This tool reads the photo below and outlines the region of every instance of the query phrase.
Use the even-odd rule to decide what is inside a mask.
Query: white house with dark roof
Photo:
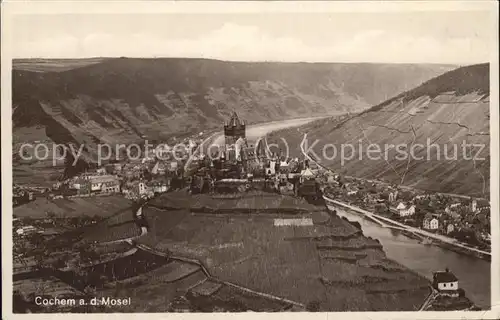
[[[434,272],[433,277],[433,288],[439,291],[439,293],[443,295],[454,296],[458,296],[459,294],[458,290],[459,290],[458,280],[456,276],[448,269],[443,271]]]
[[[439,227],[439,221],[436,217],[429,213],[427,213],[424,218],[423,223],[423,229],[430,230],[437,230]]]
[[[415,215],[416,209],[415,205],[408,206],[406,205],[402,202],[400,202],[396,208],[397,211],[399,216],[404,217]]]

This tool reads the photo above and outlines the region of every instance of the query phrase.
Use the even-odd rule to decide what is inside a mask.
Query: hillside
[[[175,192],[162,195],[144,207],[144,213],[151,227],[147,235],[137,239],[138,243],[162,252],[169,252],[173,255],[201,261],[210,273],[217,278],[253,290],[291,300],[306,305],[317,304],[319,311],[404,311],[417,310],[429,293],[429,284],[427,280],[388,258],[378,240],[364,236],[358,225],[336,215],[329,214],[324,206],[315,206],[307,203],[303,200],[273,193],[242,193],[239,198],[219,201],[217,196],[204,194],[194,197],[183,192]],[[278,222],[292,223],[284,226]],[[305,224],[293,224],[298,220]]]
[[[29,60],[14,61],[13,80],[13,118],[15,143],[33,141],[33,131],[37,132],[35,139],[67,143],[85,144],[88,152],[93,155],[97,143],[130,143],[145,139],[162,140],[220,126],[234,110],[249,123],[349,112],[358,112],[400,92],[453,68],[453,66],[435,65],[334,64],[308,63],[250,63],[195,59],[140,59],[114,58],[79,62],[74,60],[36,60],[30,65]]]
[[[312,149],[325,165],[344,174],[370,179],[378,179],[426,190],[489,197],[489,64],[481,64],[459,68],[432,79],[417,87],[371,108],[358,115],[342,120],[326,119],[308,124],[299,129],[279,131],[272,135],[271,141],[279,137],[285,137],[294,155],[301,154],[299,146],[305,132],[310,147],[316,139],[320,140]],[[379,160],[368,159],[366,151],[369,144],[378,145],[381,150],[388,150],[386,161],[383,151]],[[324,145],[333,143],[337,147],[338,155],[333,159],[327,159],[321,155]],[[413,146],[414,157],[404,158],[396,151],[398,145],[402,145],[408,153]],[[351,157],[350,147],[344,147],[344,165],[340,158],[341,144],[352,144],[356,151]],[[461,147],[464,142],[468,144],[481,144],[486,147],[481,151],[479,147]],[[360,140],[363,147],[360,160],[359,148]],[[333,152],[330,148],[327,155],[332,157]],[[396,145],[391,150],[387,145]],[[471,160],[476,153],[477,160]]]

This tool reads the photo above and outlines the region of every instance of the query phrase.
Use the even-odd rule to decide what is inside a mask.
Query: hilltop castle
[[[224,123],[224,130],[225,142],[226,146],[234,145],[238,140],[239,138],[246,139],[246,126],[244,122],[240,120],[234,111],[228,123]]]

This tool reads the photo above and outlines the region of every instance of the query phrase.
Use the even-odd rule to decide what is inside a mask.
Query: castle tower
[[[246,126],[243,121],[240,121],[235,111],[233,114],[230,119],[230,121],[224,124],[224,128],[225,142],[226,146],[234,145],[239,138],[246,139]]]

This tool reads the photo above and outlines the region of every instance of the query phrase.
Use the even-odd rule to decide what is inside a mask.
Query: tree
[[[148,169],[144,169],[143,174],[145,180],[150,181],[152,180],[152,175]]]
[[[389,200],[389,194],[386,192],[384,192],[380,194],[380,199],[387,200]]]
[[[24,224],[31,225],[34,221],[34,219],[30,217],[24,217],[23,219],[22,217],[22,221]]]
[[[66,259],[62,257],[57,257],[59,258],[54,259],[51,264],[51,267],[55,269],[61,269],[65,267],[66,267]]]
[[[314,300],[307,303],[306,308],[307,311],[310,312],[316,312],[320,311],[320,302],[318,300]]]
[[[375,209],[376,214],[377,213],[386,213],[388,210],[387,206],[385,204],[379,203],[380,204],[376,204],[374,209]]]
[[[400,191],[398,195],[398,198],[404,201],[408,201],[412,199],[412,195],[411,192],[407,191]]]
[[[16,313],[31,313],[30,306],[26,298],[19,290],[15,290],[13,293],[13,311]],[[32,300],[30,301],[35,301],[33,300]]]
[[[69,220],[69,225],[75,228],[77,228],[79,225],[79,221],[80,221],[78,217],[71,217]]]
[[[34,257],[36,265],[37,268],[40,269],[44,267],[45,267],[46,260],[47,256],[46,251],[42,248],[36,248],[33,252]]]
[[[56,215],[54,212],[50,211],[46,211],[46,215],[49,219],[53,219],[57,216]]]

